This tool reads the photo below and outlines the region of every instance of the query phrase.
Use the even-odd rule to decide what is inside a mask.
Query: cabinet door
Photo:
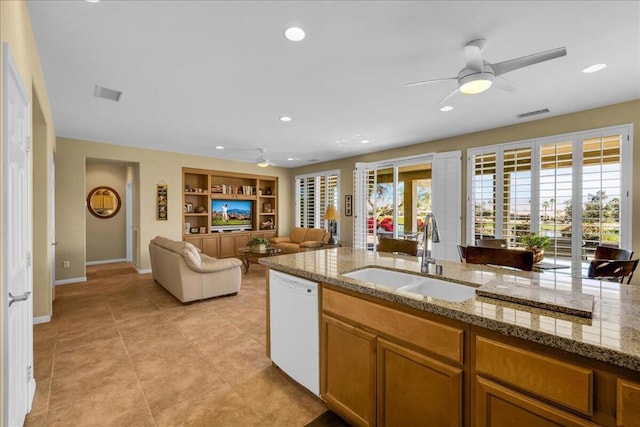
[[[219,257],[219,236],[209,236],[203,238],[202,251],[206,255],[217,258]]]
[[[184,236],[183,240],[186,242],[193,244],[195,247],[202,251],[203,250],[202,243],[202,237],[200,236]]]
[[[441,362],[378,337],[377,355],[378,383],[377,408],[379,426],[421,426],[446,427],[461,426],[463,409],[462,385],[463,373],[462,369]]]
[[[617,426],[636,426],[640,425],[640,384],[621,379],[617,379]]]
[[[330,408],[354,425],[363,426],[375,426],[375,350],[376,336],[358,328],[337,320],[328,316],[322,315],[321,353],[321,395]]]
[[[235,235],[229,234],[221,234],[219,238],[219,257],[221,258],[232,257],[236,255]]]
[[[475,426],[480,427],[502,427],[509,426],[518,427],[522,426],[553,427],[563,426],[572,427],[586,426],[593,427],[598,425],[547,404],[481,377],[477,375],[475,383]]]
[[[235,236],[235,251],[233,255],[234,256],[238,255],[237,252],[239,249],[248,246],[249,239],[251,238],[249,233],[244,233]]]

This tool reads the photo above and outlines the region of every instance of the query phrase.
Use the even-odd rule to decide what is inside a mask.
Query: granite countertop
[[[371,266],[420,274],[420,258],[380,253],[359,249],[343,247],[261,258],[259,262],[273,269],[319,282],[323,282],[454,319],[584,356],[593,359],[634,370],[640,371],[640,287],[595,280],[571,277],[566,270],[548,270],[542,273],[521,271],[481,265],[468,265],[460,262],[438,261],[443,267],[443,275],[435,277],[476,287],[495,288],[527,288],[532,291],[571,293],[578,299],[593,296],[592,319],[477,295],[463,302],[454,302],[427,296],[399,292],[393,289],[346,277],[341,274]]]

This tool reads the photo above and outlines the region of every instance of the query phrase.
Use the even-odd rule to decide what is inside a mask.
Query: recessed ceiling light
[[[217,145],[219,146],[214,147],[219,150],[223,150],[224,148],[224,146],[223,146]]]
[[[293,119],[291,117],[287,116],[283,116],[279,117],[279,120],[283,122],[289,122]]]
[[[99,0],[85,0],[85,2],[92,3],[97,3],[101,1]]]
[[[366,144],[370,142],[370,140],[367,140],[366,139],[359,141],[363,144]]]
[[[305,33],[301,28],[297,27],[290,27],[286,29],[284,33],[286,38],[291,41],[297,42],[303,40],[305,37]]]
[[[594,64],[583,69],[582,72],[585,73],[593,73],[599,71],[603,69],[608,65],[605,64]]]
[[[442,106],[444,107],[440,108],[440,111],[445,112],[447,112],[452,110],[455,108],[452,106]]]

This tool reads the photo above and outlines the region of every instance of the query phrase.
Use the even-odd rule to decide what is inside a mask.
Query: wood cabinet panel
[[[184,241],[192,244],[197,248],[202,251],[203,249],[203,240],[201,236],[184,236]]]
[[[331,409],[353,424],[360,426],[375,426],[375,352],[376,336],[361,329],[327,316],[323,314],[322,318],[321,361],[321,395]]]
[[[446,364],[378,337],[377,354],[377,415],[378,426],[404,426],[457,427],[462,425],[463,403],[463,370]]]
[[[574,415],[537,400],[481,377],[476,377],[475,385],[475,427],[518,427],[522,426],[549,427],[565,426],[570,427],[594,427],[598,425]]]
[[[235,241],[235,237],[230,234],[221,234],[220,237],[219,250],[220,258],[232,257],[236,254]]]
[[[464,330],[448,326],[348,295],[324,288],[322,298],[323,310],[348,319],[371,328],[387,335],[412,344],[424,349],[438,354],[457,363],[463,363],[463,348]]]
[[[219,258],[219,236],[207,236],[202,238],[203,243],[202,244],[202,252],[207,255],[212,257]]]
[[[627,427],[636,426],[640,426],[640,384],[620,379],[617,379],[617,413],[616,422],[618,426],[623,426]]]
[[[476,356],[476,371],[554,402],[588,415],[592,415],[593,411],[592,399],[593,395],[593,371],[536,353],[482,337],[476,336],[475,344]]]

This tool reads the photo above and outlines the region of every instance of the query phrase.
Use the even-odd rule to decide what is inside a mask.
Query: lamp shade
[[[334,205],[328,205],[324,217],[325,220],[336,220],[340,219],[340,217]]]

